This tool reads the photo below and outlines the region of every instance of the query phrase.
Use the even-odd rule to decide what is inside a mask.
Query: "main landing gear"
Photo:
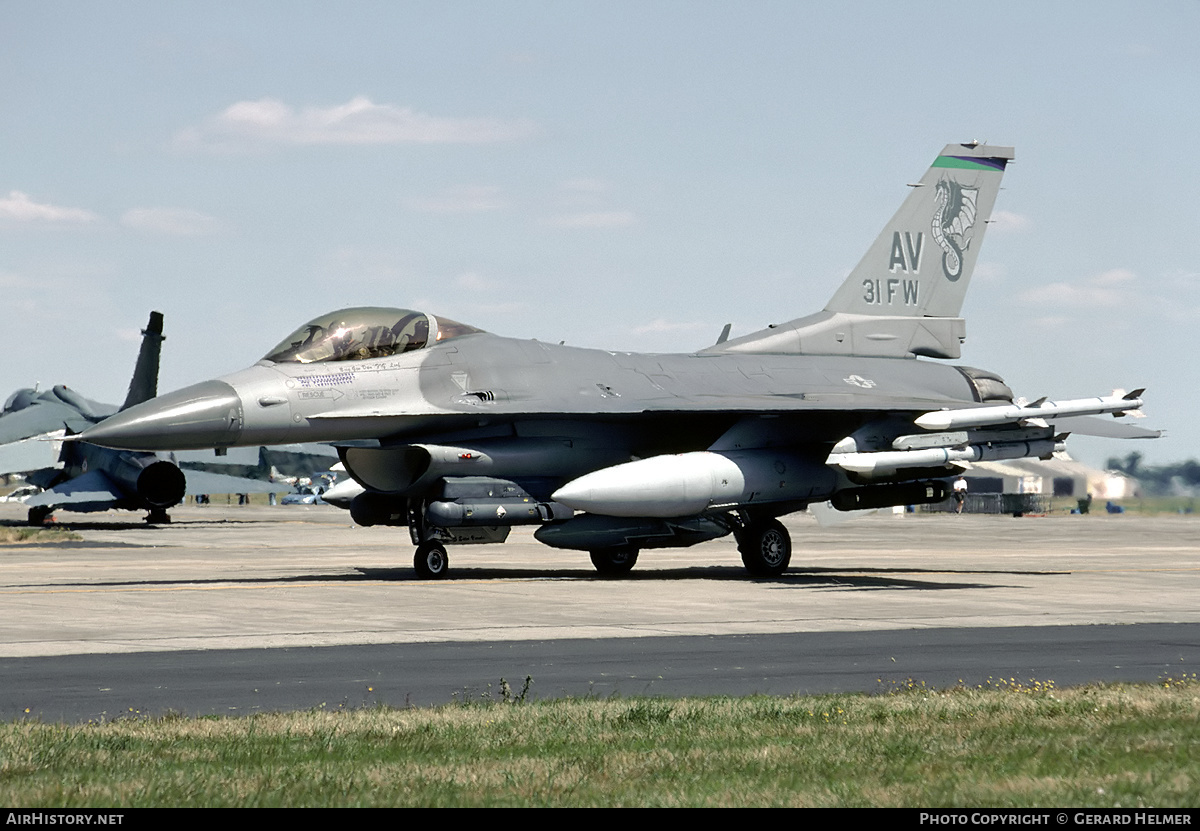
[[[744,565],[751,576],[759,578],[777,577],[787,570],[791,558],[791,542],[789,532],[776,518],[745,520],[733,531]],[[628,574],[637,562],[640,550],[636,545],[622,544],[589,550],[591,562],[601,576],[616,577]],[[415,571],[421,579],[442,579],[449,573],[449,559],[445,543],[437,540],[426,540],[417,546],[413,561]],[[734,526],[739,520],[730,516],[730,524]]]
[[[791,543],[789,534],[782,524],[776,518],[771,520],[751,522],[734,532],[745,568],[755,577],[773,577],[781,575],[787,568],[790,563],[791,553]]]
[[[168,524],[172,521],[169,514],[164,508],[151,508],[149,514],[145,518],[146,524]]]
[[[440,579],[447,574],[449,565],[448,554],[444,545],[436,541],[426,541],[418,546],[414,555],[414,567],[419,577],[426,579]]]
[[[590,551],[590,558],[595,568],[601,575],[612,576],[627,574],[637,562],[639,550],[631,545],[608,548]]]

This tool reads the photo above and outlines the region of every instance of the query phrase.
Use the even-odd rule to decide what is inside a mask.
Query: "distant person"
[[[953,482],[953,496],[955,504],[955,513],[958,514],[962,513],[968,488],[968,483],[964,476],[960,476]]]

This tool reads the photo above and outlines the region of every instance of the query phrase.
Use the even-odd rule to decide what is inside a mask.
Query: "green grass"
[[[1052,684],[991,683],[987,689],[932,691],[914,683],[895,684],[890,694],[776,698],[520,700],[459,704],[424,710],[369,708],[231,718],[132,718],[96,724],[55,725],[24,721],[0,725],[0,803],[16,807],[254,806],[616,806],[873,806],[978,807],[1081,806],[1194,806],[1200,787],[1200,687],[1192,677],[1152,686],[1097,686],[1057,691]]]
[[[1197,498],[1185,496],[1151,496],[1119,500],[1115,502],[1124,507],[1127,512],[1136,514],[1149,515],[1172,514],[1180,515],[1185,514],[1196,514],[1200,509]],[[1104,512],[1104,503],[1098,503],[1099,511]],[[1096,510],[1098,505],[1094,504],[1092,509]]]
[[[1124,499],[1112,500],[1116,504],[1122,506],[1128,514],[1153,516],[1158,515],[1179,515],[1200,513],[1200,498],[1184,496],[1149,496]],[[1050,515],[1069,515],[1078,505],[1078,499],[1055,497],[1050,500]],[[1109,500],[1095,499],[1090,508],[1090,516],[1102,516],[1106,514],[1105,503]]]
[[[18,526],[0,525],[0,545],[23,544],[44,544],[83,540],[79,534],[69,530],[60,528],[45,528],[33,526]]]

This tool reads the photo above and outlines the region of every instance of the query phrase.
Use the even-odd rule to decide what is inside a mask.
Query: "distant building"
[[[1050,498],[1082,500],[1089,495],[1100,501],[1127,499],[1141,494],[1138,481],[1121,472],[1098,470],[1072,459],[1063,451],[1046,460],[1028,459],[974,463],[963,473],[968,483],[967,510],[971,512],[1008,512],[1023,504],[1027,511],[1040,510],[1047,506]],[[938,510],[952,509],[952,500],[938,505]]]

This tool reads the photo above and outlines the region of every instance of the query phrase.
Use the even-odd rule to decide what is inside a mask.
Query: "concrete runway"
[[[0,546],[0,666],[5,688],[0,715],[77,719],[135,709],[234,712],[348,702],[438,703],[532,674],[540,695],[824,691],[867,688],[915,677],[937,685],[956,683],[961,668],[970,684],[1011,670],[1061,684],[1094,680],[1145,680],[1197,671],[1200,652],[1200,520],[1191,517],[878,515],[823,529],[807,514],[785,518],[794,539],[793,569],[777,580],[748,579],[729,538],[682,550],[645,551],[634,572],[622,579],[599,579],[584,554],[545,549],[519,528],[505,545],[451,548],[451,576],[439,582],[416,579],[405,529],[353,527],[345,513],[330,507],[231,507],[177,508],[172,526],[145,527],[134,514],[60,515],[86,538],[80,543]],[[0,520],[20,520],[22,508],[3,503]]]

